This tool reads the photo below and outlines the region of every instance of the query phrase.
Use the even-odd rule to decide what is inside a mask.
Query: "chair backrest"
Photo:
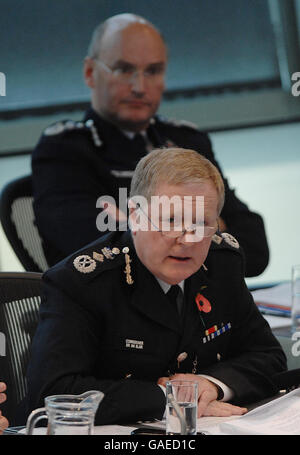
[[[0,272],[0,381],[4,381],[7,385],[7,401],[0,406],[3,414],[8,418],[10,425],[17,425],[24,422],[18,422],[17,415],[17,409],[27,393],[26,370],[30,355],[30,348],[32,339],[38,323],[39,313],[39,308],[41,297],[41,278],[42,274],[30,272]]]
[[[39,272],[43,272],[49,268],[43,251],[42,242],[35,224],[35,220],[33,208],[32,185],[31,174],[14,180],[6,185],[1,192],[0,201],[0,217],[2,226],[7,238],[11,245],[16,255],[26,271]]]

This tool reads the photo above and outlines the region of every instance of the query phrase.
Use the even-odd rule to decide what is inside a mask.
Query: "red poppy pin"
[[[211,310],[211,305],[208,299],[203,296],[202,294],[198,293],[195,298],[195,301],[199,310],[199,311],[203,311],[205,313],[209,313]]]

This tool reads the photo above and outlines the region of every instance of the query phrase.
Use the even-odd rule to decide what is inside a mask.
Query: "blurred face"
[[[213,233],[208,237],[204,237],[201,241],[191,241],[188,238],[188,233],[176,238],[171,238],[161,232],[151,230],[150,221],[149,224],[149,230],[132,230],[134,242],[137,254],[142,263],[147,267],[150,272],[158,278],[169,284],[176,284],[187,278],[196,272],[201,267],[207,256]],[[170,198],[174,196],[179,196],[183,201],[185,196],[190,196],[193,222],[198,224],[199,220],[196,207],[197,196],[203,196],[204,206],[202,222],[207,226],[216,226],[218,214],[218,196],[217,191],[214,185],[209,179],[202,183],[178,185],[172,185],[162,184],[158,185],[157,190],[155,194],[160,196],[164,195]],[[135,211],[130,214],[134,216]],[[147,215],[151,215],[150,210]],[[170,215],[172,218],[172,210]]]
[[[102,39],[98,57],[96,59],[86,58],[84,71],[86,84],[92,89],[92,104],[95,110],[103,117],[123,129],[139,131],[147,127],[150,119],[158,109],[164,88],[164,73],[167,61],[166,48],[159,34],[152,28],[145,24],[135,23],[122,30],[107,30]]]

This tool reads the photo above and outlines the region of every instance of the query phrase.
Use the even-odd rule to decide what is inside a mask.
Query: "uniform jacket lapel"
[[[183,317],[183,332],[179,350],[184,351],[186,346],[188,346],[194,336],[199,337],[199,343],[205,333],[205,330],[209,328],[212,320],[214,320],[216,309],[216,305],[214,305],[215,298],[213,292],[213,286],[203,269],[202,268],[186,281],[185,286],[185,309]],[[199,294],[203,295],[211,304],[211,311],[208,313],[204,313],[203,311],[199,311],[196,302],[196,296]]]
[[[176,309],[172,307],[172,306],[155,277],[146,269],[135,254],[132,263],[132,267],[135,278],[134,277],[135,282],[132,290],[131,305],[138,311],[142,313],[157,324],[164,326],[176,332],[180,333],[180,323]]]

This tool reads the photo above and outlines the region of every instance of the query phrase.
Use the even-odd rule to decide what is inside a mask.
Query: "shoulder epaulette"
[[[94,143],[97,147],[101,147],[102,143],[97,130],[92,119],[89,119],[84,122],[80,121],[66,120],[59,121],[47,127],[44,131],[44,136],[53,136],[72,131],[77,130],[83,130],[85,129],[91,132]]]
[[[83,251],[78,254],[71,257],[68,261],[67,266],[80,273],[92,279],[105,271],[125,265],[124,272],[126,276],[126,282],[129,284],[134,284],[131,276],[130,257],[130,252],[129,247],[123,247],[121,250],[117,247],[109,247],[100,245],[98,249],[96,246],[92,249],[87,248],[87,250]]]
[[[199,127],[195,124],[192,122],[186,121],[184,120],[168,119],[161,116],[158,116],[158,119],[162,122],[166,124],[178,127],[184,127],[198,131],[199,129]]]

